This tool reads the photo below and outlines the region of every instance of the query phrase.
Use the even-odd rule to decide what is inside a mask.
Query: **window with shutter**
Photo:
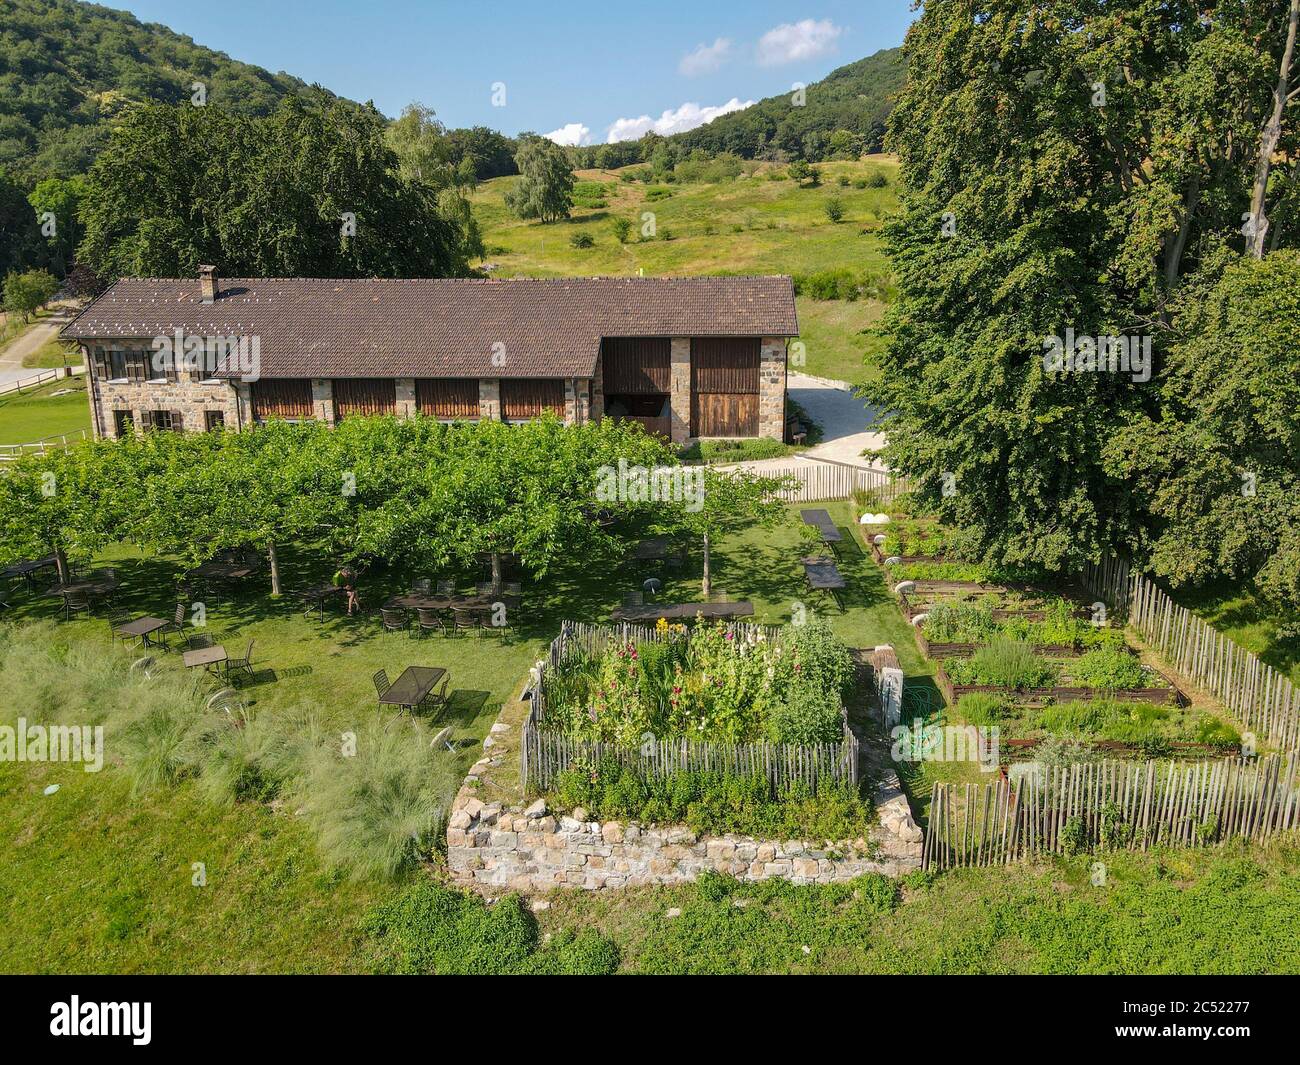
[[[113,349],[109,354],[109,371],[111,379],[117,380],[128,379],[126,353],[119,349]]]

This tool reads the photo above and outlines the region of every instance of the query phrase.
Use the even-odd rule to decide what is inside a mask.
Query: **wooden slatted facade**
[[[563,379],[500,379],[500,397],[502,417],[507,420],[521,420],[539,416],[546,410],[552,411],[562,418],[565,412],[565,392]]]
[[[262,421],[274,417],[289,419],[311,418],[313,414],[311,383],[306,379],[262,379],[251,383],[251,401],[254,421]]]
[[[630,338],[606,338],[602,344],[603,388],[606,395],[668,394],[671,390],[671,339],[666,337],[634,337]]]
[[[691,339],[691,434],[698,437],[757,437],[759,430],[759,408],[761,341],[758,337],[707,337]]]
[[[392,414],[396,412],[395,380],[391,378],[346,378],[333,380],[333,391],[336,421],[351,415],[369,415]]]
[[[416,379],[415,386],[417,410],[426,416],[449,420],[477,420],[480,412],[479,378],[443,378],[439,379]]]

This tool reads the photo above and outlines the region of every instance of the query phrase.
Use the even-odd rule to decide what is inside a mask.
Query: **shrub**
[[[665,641],[611,646],[595,656],[576,655],[546,672],[547,727],[578,739],[611,742],[628,748],[638,745],[644,732],[663,737],[681,736],[717,742],[750,742],[766,736],[797,743],[788,737],[815,735],[826,741],[839,740],[839,710],[855,674],[850,654],[821,618],[806,625],[787,627],[780,640],[736,641],[723,624],[699,624],[689,638],[682,632]]]
[[[662,186],[652,186],[646,189],[645,199],[650,202],[656,202],[672,197],[672,190]]]
[[[1211,715],[1208,715],[1199,722],[1195,735],[1195,741],[1204,744],[1227,746],[1241,746],[1241,734],[1235,727]]]
[[[574,184],[572,192],[572,201],[575,206],[591,209],[603,208],[607,206],[605,185],[601,182],[579,181]]]
[[[832,223],[838,223],[843,219],[845,212],[843,201],[837,196],[832,196],[823,203],[823,210],[828,220]]]
[[[613,219],[611,223],[611,228],[616,239],[621,244],[626,243],[629,237],[631,231],[632,223],[630,219],[621,216]]]
[[[373,939],[378,953],[372,967],[378,972],[408,974],[471,975],[519,974],[596,975],[614,973],[619,961],[617,949],[610,941],[590,930],[579,933],[561,932],[539,950],[536,921],[513,894],[488,907],[480,898],[440,885],[425,875],[418,880],[372,907],[362,920],[361,930]]]
[[[887,187],[889,184],[888,176],[882,170],[874,170],[867,176],[866,183],[868,187],[877,189]]]
[[[844,174],[840,174],[837,178],[837,184],[842,188],[847,188],[850,184],[850,180],[848,176]]]
[[[557,774],[550,790],[552,805],[559,810],[582,806],[597,820],[636,821],[643,824],[685,824],[699,834],[734,832],[774,838],[851,839],[861,837],[872,819],[872,809],[850,784],[825,784],[815,796],[805,787],[791,785],[773,796],[767,776],[739,776],[708,772],[684,772],[649,780],[644,780],[611,757],[594,766],[582,766]]]
[[[842,300],[853,301],[865,298],[883,298],[889,291],[889,284],[874,274],[854,271],[847,268],[835,268],[807,274],[796,274],[793,279],[796,293],[817,300]],[[842,218],[842,201],[840,207]]]
[[[584,231],[579,231],[572,234],[569,239],[570,245],[577,249],[593,248],[595,241],[591,234]]]
[[[325,861],[356,879],[392,876],[430,852],[443,824],[442,796],[454,793],[456,782],[452,762],[429,759],[424,731],[387,734],[375,727],[358,738],[356,755],[342,758],[334,749],[320,745],[312,750],[294,796],[308,822],[316,828]]]
[[[205,798],[222,804],[266,800],[288,792],[318,833],[319,847],[327,863],[356,877],[390,876],[429,852],[441,823],[441,802],[456,791],[460,775],[453,760],[429,750],[429,727],[415,721],[401,736],[378,731],[360,736],[357,756],[346,758],[322,745],[311,705],[270,716],[235,720],[206,709],[204,678],[165,669],[149,679],[128,672],[128,659],[89,641],[65,646],[52,625],[0,626],[0,717],[18,707],[51,723],[62,721],[104,725],[106,746],[120,754],[136,792],[171,786],[182,779],[192,779]],[[30,677],[41,678],[35,693],[30,690]]]
[[[1070,668],[1071,679],[1079,685],[1108,690],[1125,690],[1146,687],[1147,679],[1139,660],[1127,650],[1112,646],[1108,646],[1089,651],[1079,658]]]

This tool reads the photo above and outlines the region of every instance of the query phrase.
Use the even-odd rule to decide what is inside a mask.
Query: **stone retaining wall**
[[[530,895],[562,887],[593,890],[690,881],[709,870],[749,881],[780,877],[799,883],[834,884],[871,872],[897,876],[921,868],[922,837],[895,776],[888,776],[875,797],[879,822],[866,837],[848,841],[766,840],[742,835],[700,836],[684,826],[644,826],[634,823],[593,821],[585,810],[552,811],[543,799],[529,804],[483,803],[474,788],[508,750],[510,726],[495,724],[484,757],[473,769],[453,803],[447,833],[449,872],[456,881],[491,895],[511,890]]]

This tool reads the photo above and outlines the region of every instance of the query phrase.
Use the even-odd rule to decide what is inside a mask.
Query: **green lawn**
[[[19,971],[345,971],[370,965],[356,925],[367,903],[395,889],[389,884],[345,882],[320,861],[314,833],[290,803],[213,805],[189,782],[142,795],[131,794],[129,773],[111,749],[103,773],[87,774],[67,765],[0,764],[0,835],[10,842],[10,860],[0,864],[0,887],[9,909],[1,968]],[[564,617],[601,622],[651,572],[665,580],[664,598],[698,599],[699,551],[695,544],[681,573],[632,567],[609,560],[580,559],[536,584],[527,581],[518,632],[508,642],[487,635],[413,640],[405,634],[384,633],[376,614],[348,620],[334,607],[323,620],[305,614],[292,595],[274,602],[262,577],[210,608],[208,632],[235,654],[254,640],[255,677],[241,691],[256,717],[289,715],[327,733],[363,730],[380,719],[370,675],[382,667],[394,678],[408,663],[436,664],[451,670],[452,706],[433,726],[450,724],[462,746],[445,777],[457,781],[481,751],[480,744],[503,701],[513,697]],[[862,556],[842,563],[853,585],[842,612],[832,604],[811,601],[804,588],[797,527],[792,523],[773,530],[752,530],[723,539],[715,548],[715,589],[755,600],[758,622],[787,622],[800,603],[828,615],[835,630],[855,647],[894,641],[909,672],[926,669],[873,563]],[[96,561],[117,566],[122,582],[119,602],[131,615],[170,614],[179,564],[121,545]],[[138,652],[113,649],[103,617],[57,623],[57,640],[91,645],[127,664]],[[285,546],[281,552],[287,590],[325,578],[328,562],[311,548]],[[56,599],[17,591],[5,619],[22,624],[56,617]],[[403,585],[408,575],[374,572],[361,582],[362,601],[371,608]],[[393,733],[428,745],[427,725],[393,724]],[[208,886],[190,886],[192,862],[206,864]],[[828,505],[840,525],[851,522],[849,503]],[[180,670],[177,654],[161,654],[160,669]],[[47,783],[61,784],[58,793],[43,795]]]
[[[888,270],[878,234],[880,221],[897,209],[897,165],[883,155],[864,162],[835,162],[818,165],[824,176],[820,187],[797,186],[792,180],[770,180],[767,175],[784,169],[765,165],[754,175],[725,182],[663,186],[621,183],[617,171],[582,171],[578,179],[605,186],[606,208],[576,208],[569,220],[547,225],[515,218],[504,205],[504,193],[518,178],[498,178],[484,183],[473,197],[474,213],[483,229],[487,263],[494,264],[493,276],[575,276],[608,275],[798,274],[845,268],[862,273],[884,274]],[[863,358],[875,354],[879,341],[861,334],[876,324],[884,307],[878,301],[820,301],[798,298],[798,317],[807,352],[806,373],[861,384],[874,376]],[[884,169],[892,181],[885,189],[856,189],[851,182]],[[625,216],[634,222],[631,241],[621,245],[612,233],[612,218]],[[832,196],[842,201],[847,215],[840,223],[830,223],[823,207]],[[644,211],[654,213],[657,239],[638,239]],[[573,248],[569,238],[581,231],[595,240],[591,248]],[[647,200],[648,188],[667,188],[667,198]],[[847,189],[837,184],[841,175],[851,181]]]
[[[10,393],[0,396],[0,444],[29,443],[48,437],[90,428],[90,417],[84,376],[77,378],[61,380],[21,393]],[[67,393],[55,396],[54,392]]]
[[[1107,880],[1100,888],[1089,882],[1096,856],[1003,868],[954,870],[934,878],[912,877],[902,886],[875,877],[836,887],[795,886],[777,880],[755,885],[724,881],[680,887],[558,894],[540,920],[544,932],[575,928],[599,931],[618,945],[622,971],[657,973],[1022,973],[1027,974],[1296,973],[1300,959],[1292,945],[1300,931],[1300,856],[1292,845],[1198,851],[1106,854]]]
[[[1244,649],[1258,655],[1263,662],[1289,677],[1295,684],[1300,685],[1300,618],[1287,619],[1278,615],[1251,586],[1233,583],[1199,589],[1185,589],[1172,593],[1176,602],[1191,610]],[[1291,632],[1280,631],[1288,625]]]
[[[800,296],[796,301],[801,340],[805,345],[806,363],[803,367],[792,366],[793,372],[802,372],[815,376],[859,384],[870,383],[877,375],[874,360],[882,341],[868,332],[877,326],[885,308],[883,304],[876,300],[844,301],[839,300],[819,301]]]

